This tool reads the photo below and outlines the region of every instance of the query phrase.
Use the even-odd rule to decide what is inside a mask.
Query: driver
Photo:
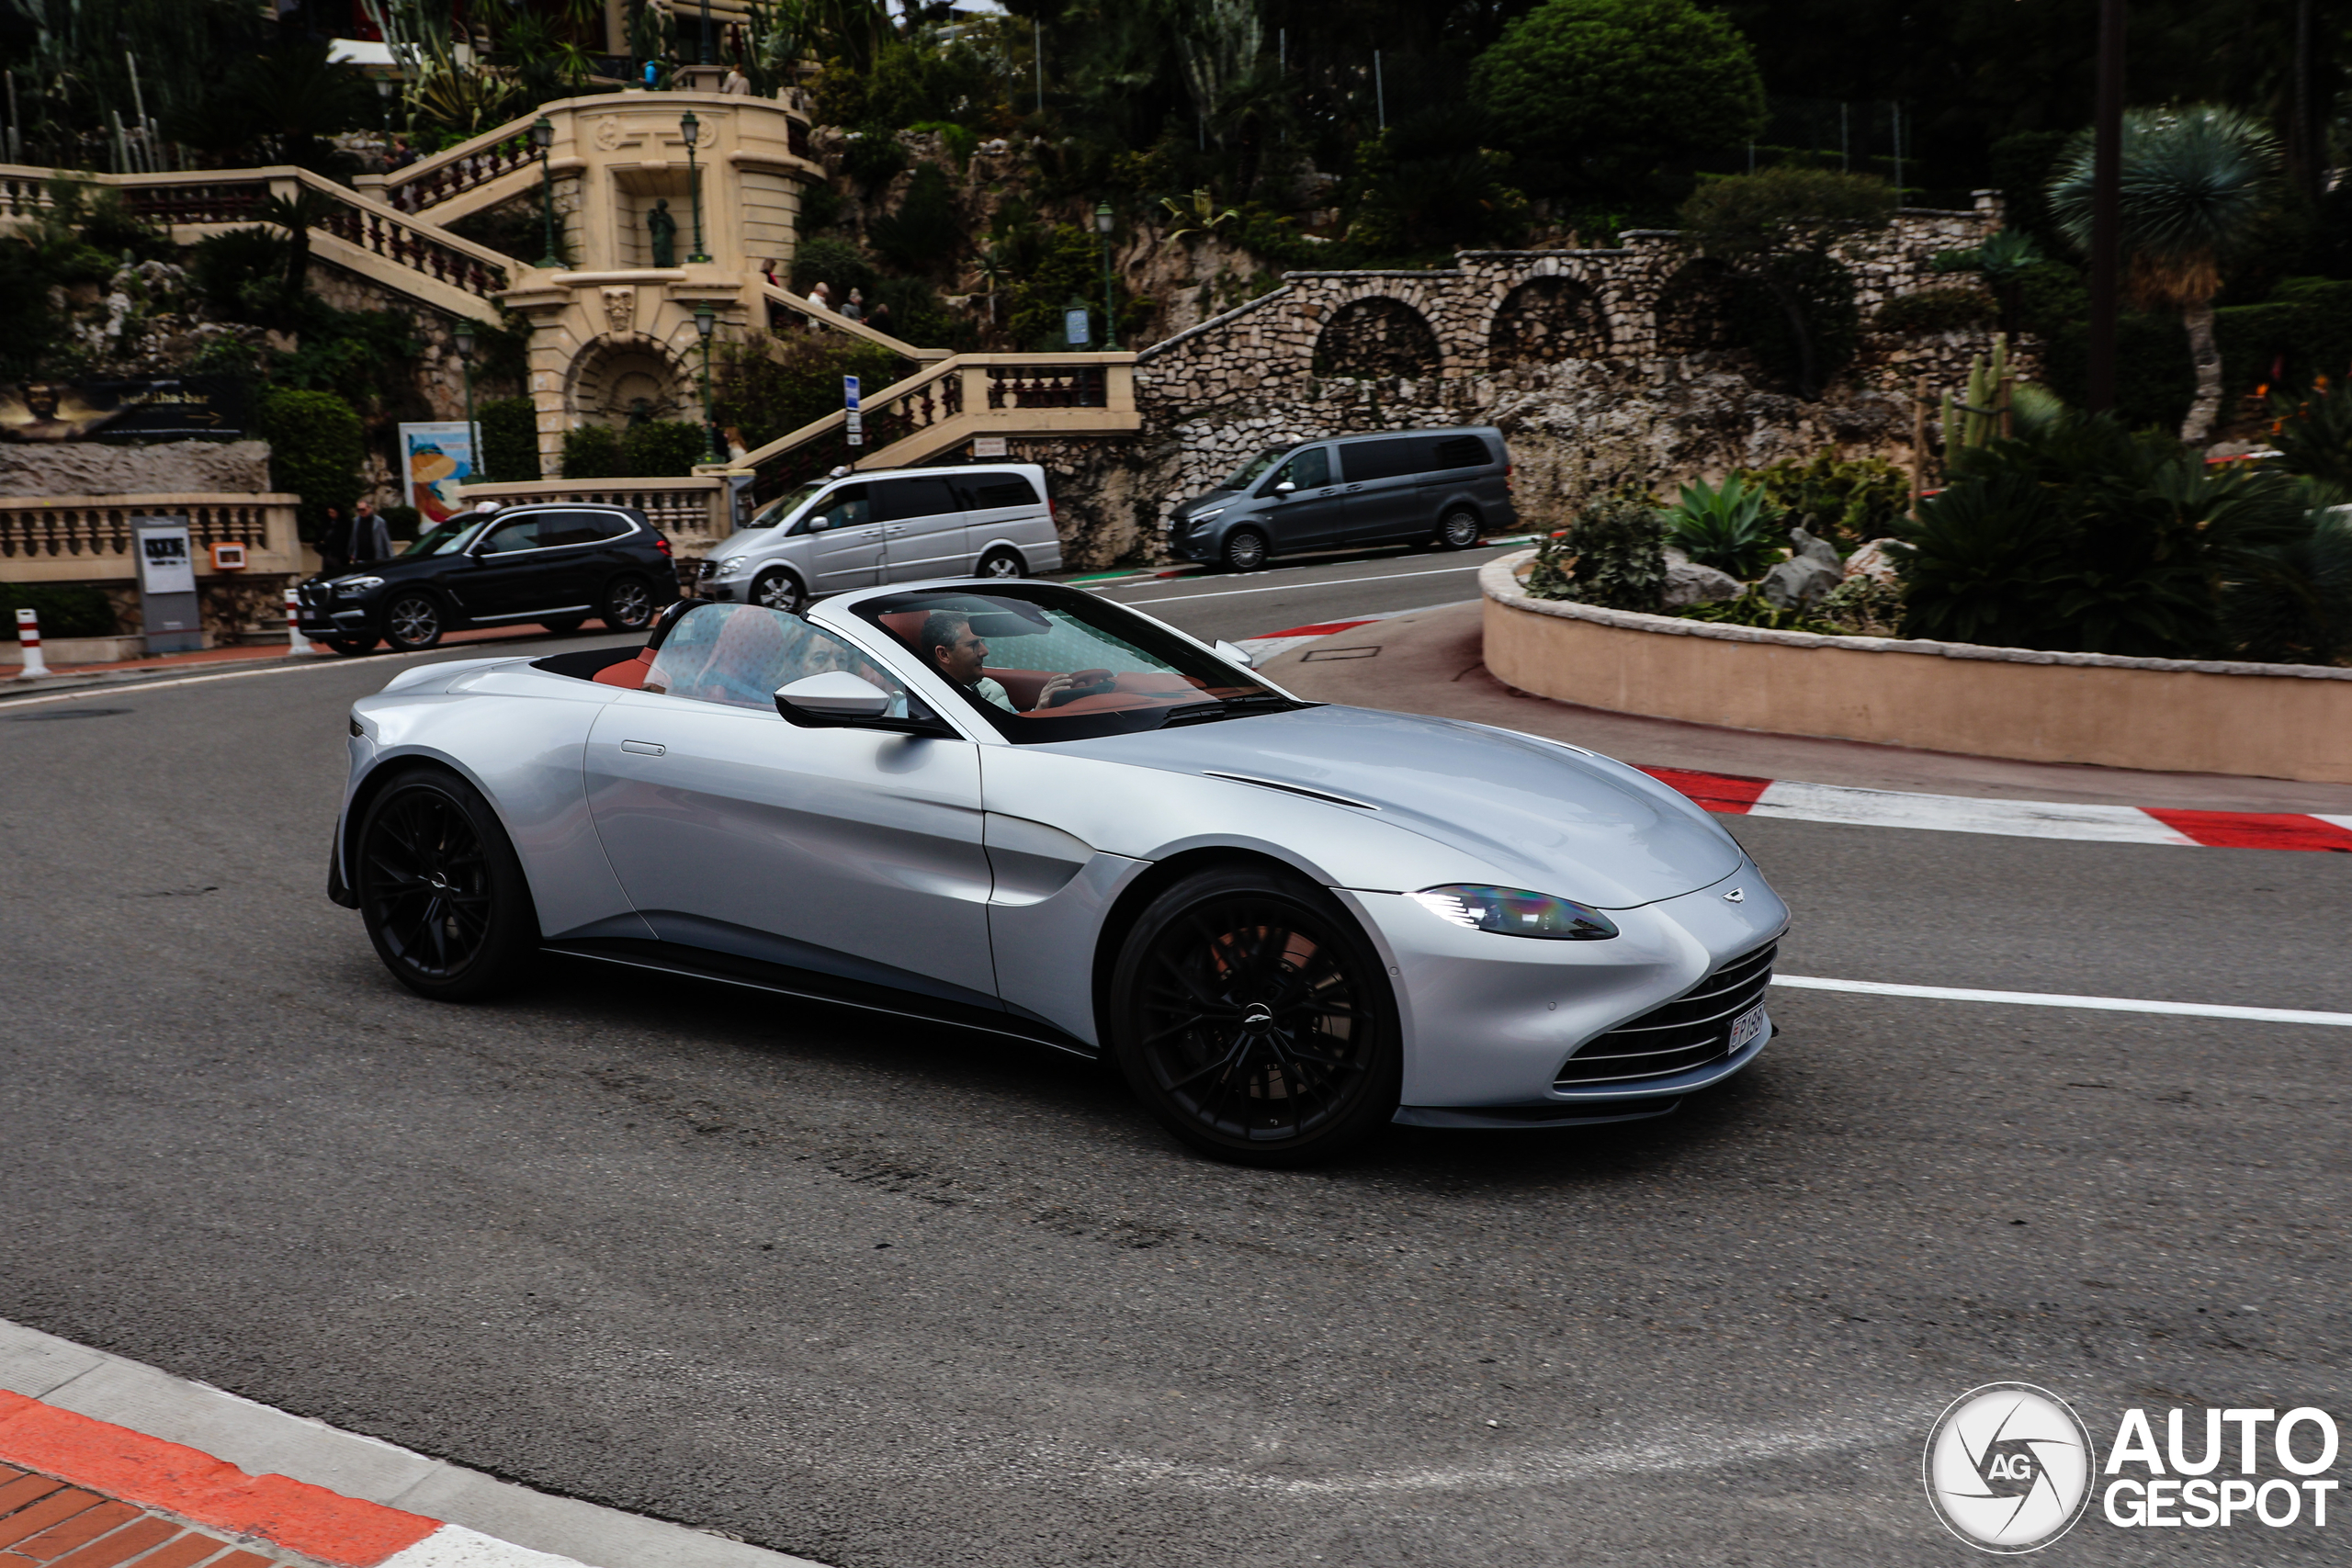
[[[969,615],[945,610],[932,612],[925,619],[918,638],[918,654],[940,671],[949,682],[1007,711],[1020,712],[1002,685],[982,672],[989,649],[971,628]],[[1069,673],[1052,675],[1041,687],[1036,706],[1047,706],[1053,695],[1072,684]]]

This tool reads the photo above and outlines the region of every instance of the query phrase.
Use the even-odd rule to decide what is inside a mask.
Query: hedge
[[[327,506],[336,506],[347,516],[361,493],[366,439],[360,417],[342,398],[328,392],[283,389],[270,391],[262,400],[257,427],[270,444],[273,482],[279,491],[300,496],[298,516],[300,537],[314,543],[321,536]]]
[[[520,397],[487,402],[478,410],[477,420],[481,432],[483,477],[490,482],[532,482],[543,478],[538,449],[536,408],[529,397]]]
[[[106,637],[118,635],[119,628],[106,592],[96,587],[0,582],[0,637],[12,641],[18,639],[14,611],[28,607],[38,613],[40,634],[46,638]]]
[[[620,440],[620,478],[689,477],[695,465],[706,460],[707,444],[704,427],[692,422],[650,422],[627,428]]]

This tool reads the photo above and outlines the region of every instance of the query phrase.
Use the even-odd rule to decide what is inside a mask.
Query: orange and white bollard
[[[284,612],[288,626],[289,637],[288,657],[315,656],[318,652],[308,637],[300,630],[300,606],[298,590],[290,583],[284,591]]]
[[[23,663],[17,678],[35,678],[48,676],[50,672],[42,652],[37,611],[28,607],[19,607],[15,612]]]

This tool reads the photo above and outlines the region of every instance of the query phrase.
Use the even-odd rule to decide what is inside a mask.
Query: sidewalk
[[[537,1492],[273,1408],[0,1319],[0,1568],[259,1568],[277,1563],[309,1568],[818,1568],[815,1563],[685,1527]]]
[[[1723,788],[1716,809],[1749,810],[1770,781],[1984,800],[2133,809],[2143,812],[2352,815],[2352,785],[2218,775],[2149,772],[1961,756],[1871,744],[1742,731],[1579,707],[1516,691],[1495,679],[1483,665],[1480,603],[1473,601],[1365,622],[1277,650],[1263,664],[1270,677],[1303,697],[1486,723],[1576,744],[1644,767],[1713,777],[1727,784],[1755,784],[1758,790]],[[2142,841],[2204,841],[2193,836]]]

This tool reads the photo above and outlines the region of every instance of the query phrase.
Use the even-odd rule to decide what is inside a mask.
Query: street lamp
[[[557,249],[553,202],[550,151],[555,130],[548,117],[541,114],[530,128],[529,136],[541,164],[545,253],[538,265],[544,268],[558,269],[563,265]]]
[[[689,109],[682,115],[680,124],[689,160],[689,173],[695,235],[694,252],[685,259],[689,265],[707,265],[713,260],[705,251],[702,211],[695,151],[699,122],[693,111]]]
[[[705,464],[714,464],[719,461],[711,387],[711,343],[716,322],[714,307],[706,302],[696,306],[693,313],[695,328],[701,339],[702,361],[701,389],[706,438]]]
[[[1115,221],[1112,207],[1106,199],[1099,203],[1094,214],[1096,226],[1101,238],[1105,308],[1104,348],[1114,351],[1117,349],[1112,270],[1108,244]]]
[[[470,363],[476,345],[475,325],[470,320],[460,318],[453,325],[453,342],[460,363],[463,378],[467,424],[469,433],[469,463],[474,482],[481,482],[484,474],[484,465],[479,429],[475,420],[474,397],[470,375]]]

